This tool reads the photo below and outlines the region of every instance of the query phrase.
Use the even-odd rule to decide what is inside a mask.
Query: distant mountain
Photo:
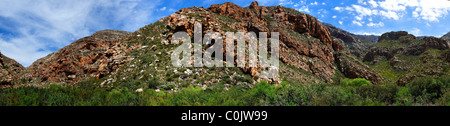
[[[449,41],[440,38],[432,37],[423,37],[422,39],[418,39],[413,35],[405,31],[400,31],[396,32],[388,32],[379,37],[378,43],[375,44],[369,52],[365,55],[364,60],[367,63],[378,72],[386,77],[387,80],[391,82],[396,82],[400,85],[403,85],[413,80],[414,78],[428,76],[450,76],[450,71],[446,68],[450,68],[450,54]]]
[[[378,38],[381,36],[373,35],[356,35],[356,38],[360,39],[363,43],[374,43],[378,42]]]
[[[329,30],[332,37],[336,38],[336,41],[341,41],[341,42],[344,46],[345,49],[350,51],[353,55],[360,57],[363,57],[368,51],[372,45],[378,41],[378,37],[380,36],[370,35],[356,35],[347,31],[343,30],[332,25],[327,23],[323,23]]]
[[[441,38],[442,38],[446,40],[450,41],[450,32],[448,32],[448,33],[442,36]]]

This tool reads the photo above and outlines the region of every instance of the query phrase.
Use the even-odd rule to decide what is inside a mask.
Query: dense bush
[[[365,79],[361,78],[351,79],[346,79],[348,78],[340,80],[340,84],[344,86],[355,86],[359,87],[360,86],[367,86],[372,85],[371,82]]]
[[[406,86],[408,87],[411,93],[414,97],[421,98],[417,100],[433,101],[440,97],[444,94],[444,90],[450,87],[450,78],[448,77],[423,77],[419,78],[416,78]]]
[[[253,88],[242,88],[242,86],[235,86],[227,88],[219,85],[204,89],[200,87],[189,85],[176,91],[170,91],[173,85],[168,84],[162,85],[167,91],[156,92],[151,88],[147,89],[142,92],[138,92],[125,88],[112,89],[104,88],[95,88],[91,85],[86,83],[79,83],[85,87],[60,86],[62,85],[53,84],[43,88],[29,87],[0,89],[0,105],[3,106],[261,106],[358,106],[362,105],[366,106],[403,105],[450,105],[450,98],[449,77],[427,77],[416,79],[403,88],[394,84],[389,84],[373,85],[362,79],[345,79],[338,85],[329,84],[323,83],[302,85],[283,82],[277,85],[268,83],[263,81],[253,86]]]

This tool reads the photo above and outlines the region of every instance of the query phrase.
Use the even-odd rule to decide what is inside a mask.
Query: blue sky
[[[211,4],[220,4],[226,2],[232,2],[240,6],[247,7],[253,0],[207,0],[203,1],[197,0],[1,0],[0,9],[0,51],[5,55],[16,60],[26,67],[36,60],[45,56],[69,44],[78,39],[92,34],[96,31],[107,29],[123,30],[132,32],[163,17],[167,16],[182,8],[195,6],[208,8]],[[434,36],[439,37],[450,31],[450,1],[446,0],[257,0],[260,5],[269,6],[280,5],[296,9],[302,12],[310,14],[318,18],[319,20],[356,34],[372,34],[379,35],[385,32],[404,30],[418,36]]]

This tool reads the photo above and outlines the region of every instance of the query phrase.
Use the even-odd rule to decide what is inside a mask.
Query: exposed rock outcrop
[[[289,65],[291,65],[319,76],[326,82],[331,82],[334,71],[334,67],[333,65],[334,59],[333,55],[334,49],[339,50],[343,49],[339,43],[333,43],[332,39],[327,28],[320,23],[316,17],[298,12],[280,6],[270,7],[260,7],[257,2],[253,2],[249,8],[251,11],[238,6],[231,3],[227,3],[218,5],[213,5],[207,9],[212,12],[227,16],[237,21],[232,24],[232,28],[234,27],[239,30],[259,32],[280,32],[280,60]],[[250,68],[251,73],[257,73],[255,69]],[[234,26],[233,25],[240,26],[244,26],[242,30]]]
[[[341,43],[333,42],[327,28],[320,23],[317,18],[286,8],[279,6],[275,6],[269,7],[259,6],[257,2],[252,2],[248,9],[240,7],[232,3],[228,3],[213,5],[208,9],[198,8],[185,8],[159,21],[166,22],[171,34],[180,31],[185,31],[192,36],[194,30],[193,25],[195,21],[202,22],[203,34],[209,31],[216,31],[223,35],[227,32],[231,31],[250,32],[280,32],[280,60],[284,63],[309,72],[321,77],[322,81],[331,82],[334,71],[334,50],[343,50]],[[248,67],[242,68],[243,71],[257,77],[262,68],[258,67]],[[169,33],[165,39],[170,40],[171,36]],[[195,18],[187,16],[195,14]],[[227,20],[224,16],[231,18]]]
[[[424,46],[426,47],[438,49],[444,50],[442,49],[449,49],[450,47],[450,41],[446,41],[446,40],[442,38],[428,37],[424,37],[422,40],[426,41],[425,42]]]
[[[448,32],[448,33],[442,36],[441,38],[444,39],[448,41],[450,41],[450,32]]]
[[[20,64],[14,60],[9,58],[5,56],[0,52],[0,86],[12,86],[16,84],[20,84],[21,79],[25,80],[23,81],[27,81],[32,77],[24,75],[25,68]]]
[[[353,78],[364,78],[370,81],[374,84],[378,84],[383,81],[383,78],[375,71],[368,66],[363,63],[355,58],[346,54],[342,52],[340,52],[336,54],[336,62],[338,66],[338,68],[346,77]]]
[[[102,77],[109,74],[122,65],[130,60],[130,57],[124,55],[137,47],[134,45],[127,45],[127,43],[120,43],[119,39],[130,33],[124,31],[106,30],[94,33],[92,36],[85,37],[76,41],[69,45],[47,56],[36,61],[30,66],[27,68],[36,79],[39,82],[49,82],[73,84],[87,77]]]
[[[397,54],[414,55],[419,55],[426,51],[426,50],[431,48],[436,49],[442,50],[449,49],[449,42],[443,39],[432,37],[425,37],[421,40],[417,40],[415,36],[410,34],[407,34],[409,33],[404,31],[401,31],[397,32],[392,32],[386,33],[381,36],[379,40],[379,44],[383,46],[377,46],[373,48],[365,55],[364,60],[365,61],[373,61],[376,55],[377,56],[383,56],[387,58],[388,59],[390,59]]]
[[[396,32],[391,32],[385,33],[380,36],[378,40],[378,42],[382,41],[391,40],[400,40],[400,37],[406,37],[406,39],[415,39],[417,38],[413,35],[412,34],[408,34],[408,32],[404,31],[398,31]]]
[[[341,71],[350,78],[365,78],[375,83],[381,82],[379,76],[355,59],[343,54],[334,55],[338,51],[343,51],[346,46],[345,41],[360,42],[353,36],[349,36],[345,33],[333,32],[335,36],[331,35],[329,29],[313,16],[299,12],[294,9],[287,8],[280,6],[273,6],[267,7],[261,6],[255,1],[247,8],[240,7],[232,3],[216,4],[206,9],[201,7],[184,8],[167,17],[161,19],[152,25],[148,25],[131,34],[127,32],[108,30],[96,32],[92,35],[81,39],[33,63],[27,70],[35,77],[34,82],[47,84],[54,83],[74,84],[88,77],[102,78],[109,75],[99,86],[101,87],[106,84],[124,82],[131,76],[135,79],[142,79],[141,83],[157,80],[175,84],[174,79],[181,79],[190,83],[203,83],[202,86],[218,82],[222,78],[237,78],[251,75],[251,79],[236,79],[250,83],[254,80],[259,81],[260,71],[268,68],[263,68],[258,64],[256,68],[247,66],[240,68],[246,75],[236,75],[236,70],[224,69],[225,74],[208,81],[198,82],[205,79],[193,78],[189,76],[205,74],[214,70],[202,68],[178,69],[170,68],[170,58],[167,58],[172,52],[174,46],[170,45],[173,34],[182,30],[193,36],[195,23],[200,21],[204,36],[208,32],[220,32],[223,36],[227,32],[268,32],[270,37],[270,32],[280,32],[280,60],[285,68],[275,68],[282,70],[284,75],[299,75],[294,78],[303,78],[308,83],[315,83],[319,81],[333,82],[333,76],[336,69],[334,65],[336,57],[340,58],[339,62]],[[308,74],[301,75],[288,73],[295,71],[301,71]],[[133,73],[133,75],[119,75],[114,73],[118,71],[125,73]],[[280,82],[279,77],[268,81]],[[130,52],[137,49],[144,52]],[[247,53],[244,58],[249,58]],[[212,45],[206,44],[206,48]],[[174,73],[167,73],[168,70]],[[124,66],[122,70],[118,68]],[[179,76],[183,73],[187,75]],[[118,86],[113,84],[111,86]]]

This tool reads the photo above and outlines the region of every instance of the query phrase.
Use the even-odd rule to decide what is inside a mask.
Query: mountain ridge
[[[25,69],[35,78],[24,81],[38,85],[44,85],[52,83],[58,83],[70,85],[81,85],[78,83],[90,82],[96,87],[129,87],[133,89],[143,88],[148,89],[178,89],[191,84],[196,84],[205,88],[219,84],[223,85],[246,86],[250,87],[256,83],[264,80],[273,83],[279,83],[283,81],[291,81],[305,84],[322,82],[331,83],[340,83],[334,79],[337,74],[341,73],[347,78],[364,78],[375,84],[382,83],[385,79],[370,67],[369,60],[359,61],[357,57],[366,59],[370,53],[375,54],[373,46],[379,45],[379,41],[398,39],[403,36],[385,36],[390,34],[383,34],[380,39],[376,36],[357,35],[338,28],[329,24],[323,23],[313,16],[299,12],[294,9],[287,8],[280,6],[259,6],[258,2],[253,2],[247,7],[241,7],[229,2],[213,5],[208,8],[199,7],[183,8],[173,14],[163,18],[154,23],[147,25],[132,33],[112,30],[99,31],[90,36],[81,39],[47,56],[36,61]],[[223,34],[227,31],[258,32],[280,32],[280,73],[278,78],[268,80],[259,78],[262,67],[246,67],[237,69],[219,68],[170,68],[170,55],[175,46],[170,40],[174,32],[183,31],[193,35],[193,25],[196,21],[202,23],[203,32],[215,31]],[[442,47],[442,42],[429,37],[426,41],[433,41],[426,46],[433,47]],[[406,40],[415,40],[415,37]]]

